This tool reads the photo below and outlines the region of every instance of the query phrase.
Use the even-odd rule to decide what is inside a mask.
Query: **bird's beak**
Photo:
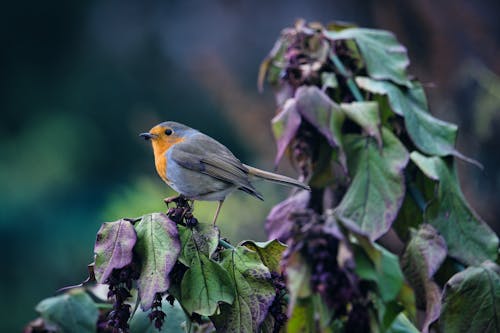
[[[145,140],[149,140],[157,137],[156,136],[156,135],[146,132],[147,133],[143,133],[139,134],[139,136],[144,138]]]

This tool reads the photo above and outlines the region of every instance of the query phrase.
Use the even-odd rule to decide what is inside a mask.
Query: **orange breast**
[[[166,139],[153,141],[153,147],[155,159],[155,164],[157,172],[162,179],[164,181],[168,184],[170,184],[170,180],[167,177],[168,159],[167,161],[166,154],[170,148],[171,148],[176,144],[184,141],[185,139],[182,137],[173,137]]]
[[[160,154],[156,156],[155,157],[155,164],[157,172],[164,182],[169,183],[169,179],[168,181],[166,170],[167,170],[167,159],[165,158],[165,154]]]

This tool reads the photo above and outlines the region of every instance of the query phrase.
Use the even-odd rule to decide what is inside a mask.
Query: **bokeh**
[[[259,94],[255,85],[258,67],[283,28],[292,25],[297,18],[323,22],[338,20],[354,22],[362,26],[392,30],[408,49],[412,63],[410,69],[425,85],[433,112],[440,118],[460,124],[459,150],[484,164],[484,171],[459,161],[460,178],[466,196],[479,213],[496,231],[500,231],[500,207],[497,194],[500,187],[500,44],[500,4],[494,0],[483,1],[451,0],[435,2],[427,0],[341,1],[230,0],[218,1],[154,1],[28,1],[6,2],[0,14],[2,49],[0,54],[0,250],[3,257],[0,276],[0,332],[16,332],[35,315],[34,306],[43,298],[53,295],[59,288],[82,281],[86,276],[86,265],[92,261],[95,234],[102,222],[164,209],[162,198],[172,194],[155,174],[151,148],[137,136],[162,120],[175,120],[199,129],[224,143],[243,161],[267,169],[273,169],[274,147],[269,122],[274,113],[274,103],[271,91]],[[241,193],[232,195],[224,205],[219,221],[222,234],[234,242],[250,238],[264,240],[263,220],[271,207],[285,197],[288,190],[258,183],[267,200],[263,203]],[[215,209],[215,203],[196,204],[197,216],[209,220]],[[284,162],[279,170],[293,176],[293,169]]]

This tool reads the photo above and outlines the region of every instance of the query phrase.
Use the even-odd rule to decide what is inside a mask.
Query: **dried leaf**
[[[278,83],[276,72],[280,72],[280,68],[275,65],[276,58],[282,58],[285,50],[288,45],[286,41],[286,33],[282,33],[280,37],[275,43],[268,56],[264,59],[259,68],[257,85],[259,92],[263,92],[264,81],[268,78],[269,83],[274,84]],[[269,74],[273,71],[274,73]]]

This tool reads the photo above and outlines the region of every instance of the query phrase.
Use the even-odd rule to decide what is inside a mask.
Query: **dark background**
[[[19,332],[23,324],[36,316],[34,306],[43,298],[53,295],[58,288],[79,282],[86,277],[86,265],[92,261],[94,236],[102,222],[162,209],[161,199],[170,194],[155,173],[150,147],[136,136],[162,120],[177,120],[199,129],[223,142],[245,162],[271,170],[274,150],[269,121],[275,112],[271,90],[259,95],[255,86],[258,66],[272,46],[282,28],[292,25],[296,18],[325,22],[339,20],[355,22],[362,26],[392,30],[408,48],[411,61],[410,71],[425,84],[433,113],[446,120],[458,123],[461,127],[458,146],[461,151],[483,163],[484,170],[459,162],[461,180],[466,197],[487,222],[499,232],[500,144],[500,29],[498,1],[432,0],[387,1],[229,1],[65,1],[13,1],[3,4],[0,13],[1,34],[0,69],[0,250],[2,257],[0,280],[0,332]],[[242,194],[234,194],[225,204],[220,221],[221,232],[235,242],[245,238],[265,239],[263,220],[268,210],[286,194],[285,190],[263,184],[260,188],[267,197],[264,204]],[[202,204],[196,209],[200,217],[209,219],[215,208],[215,204]],[[292,176],[294,171],[285,165],[283,169]]]

